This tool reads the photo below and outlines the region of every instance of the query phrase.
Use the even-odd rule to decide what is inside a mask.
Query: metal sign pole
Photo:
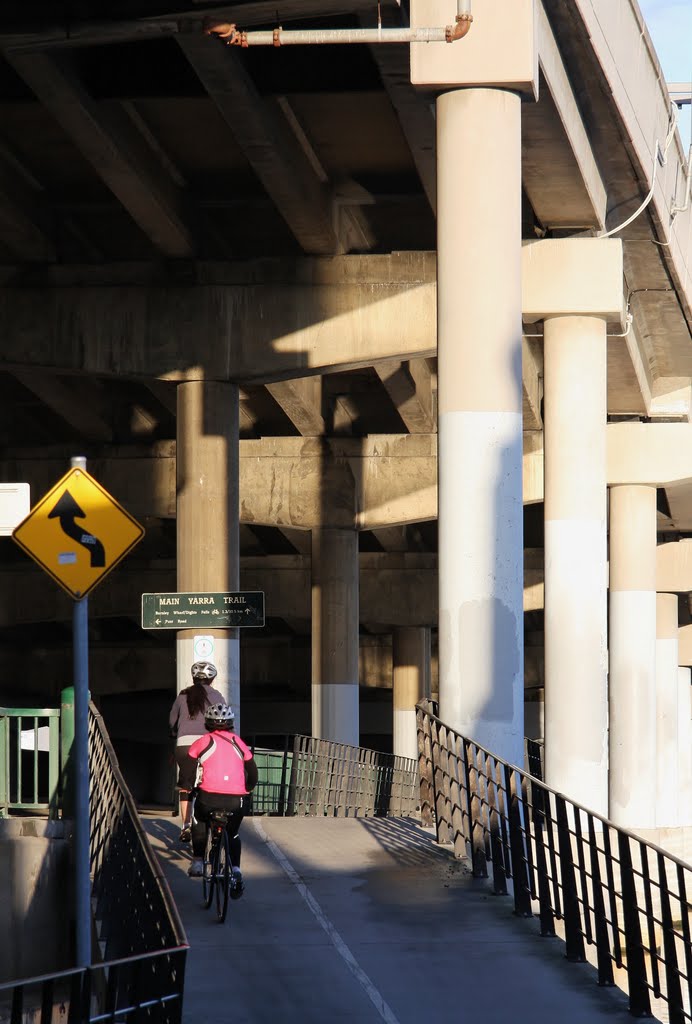
[[[85,967],[91,965],[91,925],[90,842],[88,733],[89,680],[88,675],[88,597],[73,602],[73,643],[75,776],[75,881],[76,903],[76,967]],[[86,457],[71,458],[71,467],[86,470]]]

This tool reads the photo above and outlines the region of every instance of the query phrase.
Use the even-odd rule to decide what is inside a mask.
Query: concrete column
[[[355,530],[330,528],[312,531],[312,736],[358,746],[359,742],[359,590],[358,536]]]
[[[609,817],[616,824],[632,830],[654,828],[656,819],[656,776],[652,770],[656,757],[656,487],[621,485],[610,487],[609,714]]]
[[[545,764],[547,785],[600,814],[608,813],[607,604],[606,493],[606,321],[598,316],[553,316],[544,320],[545,610]]]
[[[673,828],[679,825],[679,762],[678,739],[679,688],[678,663],[678,599],[676,594],[658,593],[657,601],[656,679],[657,687],[657,750],[656,767],[657,789],[657,828]]]
[[[426,627],[401,627],[393,630],[392,636],[393,672],[393,754],[417,760],[418,750],[415,707],[419,700],[430,695],[430,629]]]
[[[239,402],[237,386],[231,383],[210,381],[191,381],[177,385],[177,592],[216,592],[237,591],[239,587],[239,464],[238,431]],[[191,682],[190,667],[194,660],[212,660],[219,671],[215,686],[233,706],[236,714],[236,728],[240,729],[239,672],[239,630],[204,629],[204,634],[212,637],[213,655],[202,658],[203,648],[195,649],[194,638],[200,631],[182,630],[177,633],[177,674],[179,691]]]
[[[678,696],[679,700],[678,715],[679,784],[679,826],[689,828],[692,824],[692,699],[691,670],[687,667],[678,667]]]
[[[521,99],[516,93],[501,89],[470,88],[444,93],[437,100],[438,353],[439,687],[441,719],[512,763],[523,764],[523,576],[521,234]]]

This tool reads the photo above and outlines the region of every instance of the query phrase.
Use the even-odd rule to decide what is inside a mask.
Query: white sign
[[[201,660],[214,662],[214,637],[209,635],[195,635],[193,638],[193,653],[195,661]]]
[[[15,528],[28,516],[30,509],[30,487],[28,483],[0,483],[0,536],[11,536]]]

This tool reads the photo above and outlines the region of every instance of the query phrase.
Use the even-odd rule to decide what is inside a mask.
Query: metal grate
[[[630,1013],[634,1016],[650,1016],[656,1000],[665,1005],[662,1010],[673,1024],[691,1022],[692,952],[690,925],[692,914],[692,867],[548,788],[541,780],[509,764],[445,725],[431,711],[430,702],[422,701],[417,710],[422,823],[436,825],[438,842],[452,843],[456,857],[469,856],[475,876],[487,878],[489,865],[494,889],[499,894],[513,893],[515,912],[526,917],[538,912],[542,935],[563,935],[568,960],[585,961],[588,946],[594,949],[599,985],[613,985],[616,971],[629,996]]]

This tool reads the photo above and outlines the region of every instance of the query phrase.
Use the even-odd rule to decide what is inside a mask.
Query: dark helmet
[[[204,661],[194,663],[191,667],[191,673],[193,680],[199,680],[203,682],[211,682],[217,675],[217,669],[212,663]]]
[[[224,703],[217,703],[208,706],[205,711],[205,724],[208,729],[232,729],[234,724],[234,713],[232,707]]]

